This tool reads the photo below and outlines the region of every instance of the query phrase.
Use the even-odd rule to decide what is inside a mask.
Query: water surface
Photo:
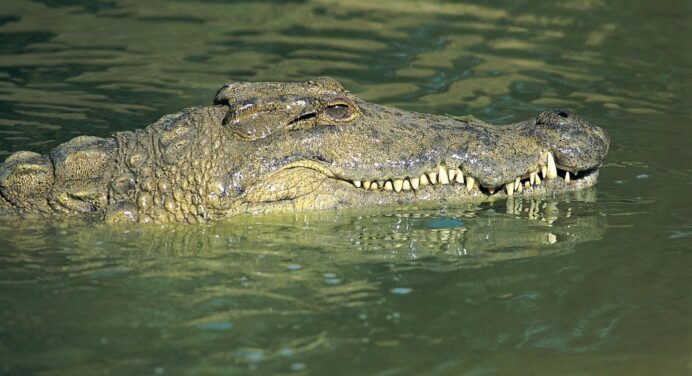
[[[143,127],[163,115],[189,106],[209,104],[216,90],[226,81],[304,80],[323,75],[334,76],[359,96],[388,106],[439,114],[472,114],[489,122],[504,123],[532,118],[543,109],[568,108],[609,131],[613,144],[597,187],[577,194],[451,207],[410,207],[244,218],[201,226],[119,227],[70,222],[58,223],[0,220],[0,375],[124,374],[178,374],[567,375],[679,375],[692,373],[692,158],[690,144],[692,81],[692,3],[676,1],[479,1],[466,3],[397,1],[282,1],[278,2],[9,0],[0,9],[0,160],[18,150],[46,151],[79,134],[106,137],[113,132]]]

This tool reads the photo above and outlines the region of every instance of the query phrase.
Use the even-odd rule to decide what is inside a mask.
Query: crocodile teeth
[[[473,177],[469,176],[467,176],[466,179],[467,191],[469,192],[473,189],[475,184],[475,180]]]
[[[395,192],[399,192],[402,190],[404,182],[402,179],[397,179],[393,180],[393,187]]]
[[[456,170],[456,174],[455,181],[460,184],[463,184],[464,182],[464,177],[462,172],[458,167]]]
[[[553,155],[549,152],[547,155],[547,170],[548,168],[547,174],[548,172],[547,178],[549,179],[553,179],[557,177],[558,176],[555,161]]]
[[[445,185],[449,184],[450,182],[448,176],[447,169],[444,167],[440,166],[437,173],[439,181],[440,184]]]
[[[420,186],[420,179],[418,178],[412,178],[410,179],[411,183],[411,187],[415,190],[418,190]]]
[[[349,180],[355,187],[370,190],[379,190],[399,192],[404,191],[417,190],[426,185],[446,185],[456,183],[466,185],[466,190],[470,193],[475,189],[492,196],[499,190],[504,190],[508,196],[512,196],[516,193],[541,184],[543,180],[550,180],[559,177],[563,177],[565,182],[569,183],[575,179],[572,172],[562,170],[558,170],[554,155],[548,151],[545,155],[545,165],[539,166],[538,171],[531,172],[526,176],[519,176],[512,181],[498,187],[482,187],[477,179],[471,176],[465,176],[460,167],[448,168],[444,165],[438,165],[434,171],[424,173],[418,177],[393,178],[388,180]]]
[[[426,175],[424,174],[423,173],[420,177],[420,186],[425,186],[430,184],[430,183]]]

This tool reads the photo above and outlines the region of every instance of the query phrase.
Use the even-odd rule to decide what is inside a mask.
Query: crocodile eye
[[[338,103],[340,104],[335,104],[327,106],[324,111],[325,111],[326,115],[335,120],[340,121],[347,120],[352,117],[352,111],[350,106],[346,104]]]

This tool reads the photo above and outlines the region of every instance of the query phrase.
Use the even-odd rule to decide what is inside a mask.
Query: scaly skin
[[[368,103],[347,92],[339,82],[325,77],[304,83],[229,83],[218,91],[213,106],[192,108],[165,117],[141,131],[118,133],[107,139],[83,136],[64,143],[46,155],[20,151],[10,156],[0,168],[0,211],[5,214],[81,216],[114,223],[202,222],[244,213],[265,213],[438,201],[475,201],[512,195],[532,195],[575,190],[594,185],[610,142],[607,133],[566,111],[545,111],[537,119],[504,126],[491,126],[471,117],[454,119],[440,116],[413,113]]]

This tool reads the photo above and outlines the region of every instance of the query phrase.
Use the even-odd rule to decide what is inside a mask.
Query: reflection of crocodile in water
[[[258,259],[266,257],[263,262],[285,263],[291,260],[322,265],[319,269],[328,269],[336,263],[360,263],[366,260],[402,262],[415,259],[443,261],[437,268],[471,267],[507,260],[568,253],[579,243],[601,239],[607,228],[606,217],[592,211],[591,206],[583,201],[592,201],[595,190],[588,189],[563,195],[560,200],[551,198],[516,198],[493,203],[453,205],[444,210],[398,207],[385,210],[367,209],[280,214],[261,216],[241,216],[230,222],[220,221],[192,228],[174,223],[161,226],[95,225],[69,221],[56,223],[55,227],[47,226],[42,220],[17,222],[7,218],[0,218],[0,249],[67,249],[73,258],[100,258],[102,254],[118,254],[132,258],[132,268],[140,263],[139,257],[160,256],[185,257],[189,256],[226,257],[231,253],[234,266],[226,265],[223,270],[254,270]]]
[[[202,222],[241,213],[268,213],[438,201],[482,201],[491,196],[530,195],[577,190],[595,184],[599,168],[609,148],[608,134],[567,111],[545,111],[534,120],[503,126],[492,126],[472,118],[453,118],[408,112],[368,103],[347,92],[339,82],[325,77],[305,83],[229,83],[218,91],[213,106],[192,108],[167,116],[143,130],[118,133],[107,139],[83,136],[64,143],[45,156],[26,151],[12,154],[0,168],[0,211],[6,213],[79,216],[115,222]]]

